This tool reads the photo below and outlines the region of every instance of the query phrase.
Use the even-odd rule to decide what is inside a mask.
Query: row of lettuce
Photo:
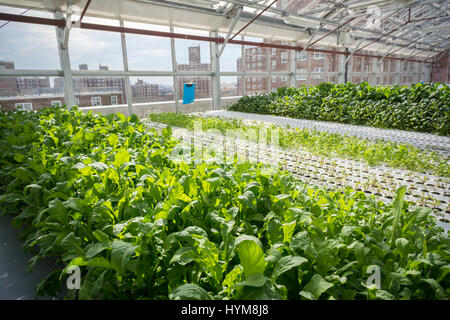
[[[205,131],[225,135],[233,133],[241,138],[247,139],[259,142],[259,137],[264,135],[269,136],[273,132],[277,132],[279,147],[300,151],[306,151],[324,157],[336,157],[361,161],[371,166],[385,166],[393,168],[403,169],[450,178],[450,163],[448,157],[435,152],[422,150],[410,145],[381,140],[376,141],[345,135],[295,128],[285,128],[273,125],[269,126],[263,126],[258,122],[247,122],[237,119],[229,119],[177,113],[156,113],[149,116],[150,121],[166,124],[170,126],[184,128],[191,130],[198,128]]]
[[[442,135],[450,135],[450,88],[444,84],[418,84],[410,86],[372,86],[365,82],[355,84],[350,82],[343,84],[322,83],[316,86],[302,86],[298,88],[280,88],[277,92],[244,97],[231,106],[229,110],[254,113],[284,116],[303,119],[327,121],[384,128],[398,129],[432,133]]]
[[[79,111],[50,108],[33,113],[23,112],[0,112],[0,213],[14,215],[13,224],[21,229],[25,247],[33,256],[29,263],[30,271],[39,259],[51,257],[56,261],[55,270],[37,286],[37,294],[55,296],[62,291],[68,299],[448,299],[450,295],[450,243],[426,208],[411,210],[403,199],[405,188],[398,189],[394,204],[384,204],[362,193],[347,189],[332,191],[303,184],[284,172],[271,172],[260,166],[249,164],[226,165],[213,163],[192,164],[174,161],[169,155],[177,142],[171,138],[169,128],[160,133],[149,130],[135,116],[83,114]],[[66,289],[69,272],[74,267],[81,269],[81,290]]]

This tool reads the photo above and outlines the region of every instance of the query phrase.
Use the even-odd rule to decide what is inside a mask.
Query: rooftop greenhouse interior
[[[441,0],[0,0],[0,300],[66,299],[75,300],[298,300],[299,309],[306,300],[448,300],[450,296],[450,65],[450,2]]]

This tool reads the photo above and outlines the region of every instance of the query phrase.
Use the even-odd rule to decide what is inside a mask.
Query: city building
[[[177,83],[181,98],[183,94],[184,83],[190,83],[195,84],[195,90],[196,98],[210,98],[212,90],[212,82],[210,77],[202,76],[183,76],[178,78]],[[177,71],[211,71],[211,63],[201,63],[201,53],[200,46],[192,46],[188,48],[189,52],[189,64],[177,64]]]
[[[65,105],[63,79],[58,77],[53,80],[53,88],[51,86],[49,77],[21,77],[9,78],[0,77],[0,104],[2,108],[9,109],[13,109],[19,107],[29,110],[37,110],[45,106]],[[82,107],[93,106],[110,105],[127,104],[126,98],[125,79],[118,77],[75,77],[73,80],[75,91],[76,104]],[[13,62],[5,61],[0,61],[0,69],[15,69]],[[88,70],[87,64],[79,64],[79,70]],[[109,70],[107,66],[98,65],[103,70]]]
[[[141,103],[149,101],[158,101],[160,96],[160,93],[159,86],[160,85],[147,83],[140,79],[138,79],[135,84],[131,85],[133,103]]]
[[[19,95],[19,89],[17,85],[17,81],[15,77],[0,77],[0,97],[11,96],[15,96]],[[8,61],[1,61],[0,59],[0,70],[13,70],[15,69],[14,62]]]
[[[48,77],[17,77],[16,80],[18,89],[21,95],[39,95],[41,91],[40,89],[50,89],[50,81]]]

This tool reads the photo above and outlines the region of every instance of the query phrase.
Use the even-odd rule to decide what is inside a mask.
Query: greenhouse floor
[[[280,167],[292,173],[299,179],[313,185],[323,186],[330,189],[334,189],[348,186],[360,191],[374,195],[378,200],[388,203],[393,201],[392,197],[396,189],[403,185],[407,185],[408,191],[404,199],[417,206],[424,206],[434,209],[438,218],[438,222],[446,231],[450,229],[450,182],[447,178],[409,171],[378,166],[373,168],[362,162],[345,159],[318,156],[305,151],[281,149],[241,139],[220,136],[206,132],[199,133],[180,128],[172,128],[174,137],[182,141],[186,144],[191,144],[195,140],[205,148],[217,150],[224,147],[233,154],[237,154],[242,158],[251,162],[259,162],[265,164],[272,164],[275,156],[279,159]],[[150,127],[163,128],[167,125],[160,123],[147,122]],[[209,111],[207,115],[212,115]]]
[[[17,238],[21,232],[11,226],[11,217],[5,216],[0,218],[0,300],[26,300],[35,299],[34,288],[39,282],[55,269],[54,264],[48,260],[38,260],[31,274],[27,272],[27,265],[31,255],[25,253],[22,249],[23,242]],[[40,299],[51,299],[48,297],[40,297]]]
[[[390,129],[382,129],[378,128],[344,124],[322,121],[304,120],[278,116],[256,114],[222,110],[210,111],[203,113],[208,116],[213,116],[246,120],[253,121],[260,121],[285,127],[287,126],[299,128],[314,129],[320,131],[325,131],[331,133],[347,134],[362,138],[367,138],[373,140],[377,140],[381,139],[398,143],[409,144],[424,150],[429,149],[440,153],[446,156],[450,156],[450,137],[434,135],[432,134]]]

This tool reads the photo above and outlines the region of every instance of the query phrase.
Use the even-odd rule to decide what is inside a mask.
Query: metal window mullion
[[[175,113],[178,113],[179,109],[179,90],[176,75],[173,75],[173,79],[174,97],[175,109]],[[171,48],[172,66],[172,70],[175,74],[177,72],[176,51],[175,43],[175,39],[171,37]],[[170,33],[174,33],[174,29],[172,25],[170,27]]]
[[[381,83],[383,79],[383,74],[384,70],[383,65],[383,61],[380,59],[379,58],[377,62],[378,66],[378,79],[377,84],[381,84]]]
[[[64,34],[67,38],[68,32],[66,32],[67,25],[64,30],[58,27],[55,27],[56,31],[58,50],[59,54],[60,64],[63,74],[64,90],[65,100],[65,104],[70,107],[76,104],[74,92],[72,73],[68,48],[68,45],[66,48],[62,48],[64,41],[67,45],[68,43],[67,39],[64,40]],[[55,12],[54,15],[55,19],[63,19],[64,17],[63,12]]]
[[[448,68],[450,65],[450,56],[448,53],[447,56],[447,72],[444,74],[446,74],[445,79],[445,83],[448,83]]]
[[[390,62],[392,61],[388,60],[387,61],[387,68],[388,66],[387,71],[387,83],[385,84],[390,84]],[[383,62],[383,59],[382,60]]]
[[[246,79],[245,74],[247,70],[246,69],[246,62],[245,49],[245,45],[242,44],[241,47],[242,65],[242,70],[243,74],[242,79],[242,95],[245,96],[246,96]],[[245,37],[243,35],[240,40],[245,41]]]
[[[311,60],[311,55],[306,51],[305,51],[307,55],[307,83],[309,86],[311,79],[311,62],[310,64]]]
[[[339,55],[339,71],[338,73],[340,76],[338,80],[338,83],[345,83],[345,71],[346,65],[345,67],[346,61],[346,56],[344,55]]]
[[[270,93],[272,88],[271,82],[272,72],[271,60],[271,56],[267,49],[266,54],[267,64],[267,68],[268,76],[266,77],[267,85],[267,92]]]
[[[130,78],[127,74],[125,77],[125,84],[127,101],[128,109],[128,116],[130,116],[133,114],[132,99],[132,93],[130,81]],[[127,53],[126,40],[125,35],[122,31],[121,36],[121,42],[123,61],[124,69],[127,73],[129,70],[128,57]],[[124,24],[123,20],[120,20],[120,27],[124,28]]]
[[[137,77],[159,77],[166,76],[164,77],[173,76],[187,76],[185,77],[194,76],[213,76],[213,72],[209,71],[180,71],[176,72],[170,71],[124,71],[113,71],[85,70],[72,70],[72,74],[75,76],[87,76],[102,77],[106,76],[113,77],[122,77],[126,76]]]
[[[295,50],[291,50],[289,51],[290,57],[290,73],[291,71],[290,78],[290,86],[293,87],[297,87],[297,81],[296,83],[297,74],[297,70],[296,63],[297,65],[296,58],[296,52]],[[298,43],[294,43],[294,46],[298,45],[296,44]]]
[[[361,58],[361,66],[362,70],[361,75],[361,79],[359,80],[364,81],[365,73],[365,58],[363,55]]]
[[[212,104],[213,110],[220,109],[221,104],[220,71],[219,47],[219,44],[215,42],[210,42],[210,56],[212,69],[213,73],[212,80],[213,95],[212,93],[213,105]],[[210,37],[217,37],[219,32],[215,31],[210,33]]]

